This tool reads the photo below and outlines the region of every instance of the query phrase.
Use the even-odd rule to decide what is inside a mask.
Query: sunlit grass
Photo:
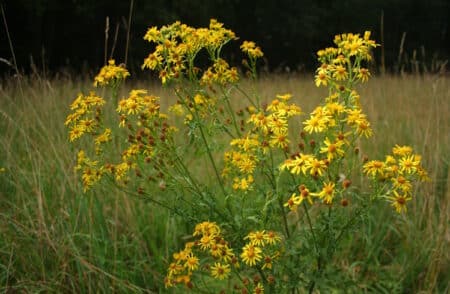
[[[22,80],[22,93],[16,81],[4,81],[0,89],[0,167],[5,169],[0,175],[0,291],[38,292],[42,291],[71,292],[149,292],[161,290],[168,260],[173,249],[168,247],[183,243],[180,238],[192,229],[177,226],[177,220],[163,221],[168,213],[134,196],[126,195],[109,186],[84,194],[80,182],[73,169],[76,152],[68,142],[67,131],[63,124],[70,104],[79,91],[86,91],[92,87],[89,81],[65,79],[47,81],[37,78]],[[380,292],[448,292],[449,271],[449,211],[448,166],[450,159],[450,123],[450,80],[444,77],[432,76],[412,76],[400,77],[387,76],[374,78],[359,89],[362,106],[372,123],[376,135],[369,145],[361,141],[361,153],[382,157],[395,144],[412,145],[423,157],[423,165],[429,170],[432,181],[419,187],[405,217],[393,213],[386,203],[373,207],[372,219],[364,224],[359,234],[344,244],[341,253],[335,257],[345,274],[353,276],[356,286]],[[269,102],[277,94],[292,93],[296,102],[308,113],[327,93],[315,87],[311,75],[265,75],[256,86],[263,95],[262,100]],[[122,93],[126,93],[128,88],[148,88],[151,93],[161,96],[162,107],[174,103],[174,98],[154,83],[140,81],[126,87]],[[236,94],[235,103],[245,106],[245,101]],[[195,167],[197,173],[205,172],[199,167]],[[243,82],[243,87],[251,87],[250,83]]]

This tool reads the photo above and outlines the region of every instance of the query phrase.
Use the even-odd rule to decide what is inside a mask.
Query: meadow
[[[10,293],[65,292],[86,293],[135,292],[152,293],[164,292],[164,276],[172,255],[183,243],[183,238],[193,230],[178,218],[137,196],[120,192],[112,186],[103,185],[97,189],[84,192],[79,176],[74,170],[76,163],[76,150],[69,142],[64,122],[69,112],[69,105],[80,91],[88,92],[92,85],[91,79],[64,77],[45,79],[39,76],[1,80],[0,96],[0,292]],[[450,151],[450,79],[447,75],[376,76],[358,90],[361,96],[361,103],[372,123],[375,136],[371,141],[361,142],[361,152],[381,157],[396,144],[410,145],[423,156],[422,161],[432,181],[419,184],[405,214],[394,214],[387,203],[379,203],[371,208],[370,218],[344,242],[341,249],[333,258],[338,268],[335,279],[342,279],[342,286],[351,292],[392,293],[445,293],[450,291],[449,217],[450,213],[449,171]],[[295,102],[302,106],[305,113],[309,113],[327,91],[314,85],[312,74],[269,74],[262,77],[256,85],[264,100],[270,101],[279,93],[291,93]],[[147,88],[151,93],[161,97],[161,108],[166,108],[174,99],[167,90],[152,81],[131,81],[122,87],[119,98],[133,88]],[[242,98],[235,94],[231,103],[239,104]],[[195,167],[195,174],[200,175],[206,171]],[[250,87],[250,82],[243,80],[243,87]]]

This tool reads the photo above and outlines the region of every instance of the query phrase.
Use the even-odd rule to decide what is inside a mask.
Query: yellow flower
[[[265,230],[261,231],[257,231],[249,233],[244,239],[248,239],[250,240],[250,244],[257,246],[264,246],[266,242],[267,236],[265,232]]]
[[[395,189],[400,189],[404,192],[410,192],[412,188],[412,186],[411,182],[404,177],[400,175],[398,177],[392,178],[392,181]]]
[[[391,201],[391,206],[393,206],[398,213],[401,213],[406,212],[407,208],[406,207],[407,201],[409,201],[413,198],[407,194],[400,195],[394,189],[393,194],[394,195],[387,198]]]
[[[374,160],[367,162],[363,167],[363,171],[369,176],[375,177],[377,175],[383,176],[385,167],[385,163],[381,161],[375,160]]]
[[[411,156],[406,156],[402,157],[399,161],[400,170],[401,172],[405,172],[411,174],[416,172],[420,165],[420,156],[410,155]]]
[[[332,75],[337,81],[342,81],[348,78],[348,74],[346,70],[342,65],[339,65],[335,67]]]
[[[234,254],[232,249],[227,246],[229,245],[224,245],[220,246],[220,249],[218,253],[218,256],[221,261],[229,263],[230,262],[235,258],[235,254]]]
[[[111,140],[111,129],[107,128],[106,128],[104,132],[96,137],[95,140],[95,145],[100,145],[107,142]]]
[[[188,270],[193,271],[197,269],[199,265],[199,259],[191,253],[187,256],[186,261],[184,265]]]
[[[177,103],[169,107],[169,112],[171,112],[177,116],[183,116],[185,114],[183,106],[179,103]]]
[[[193,235],[193,236],[204,235],[220,235],[220,227],[214,222],[210,222],[206,221],[196,225]]]
[[[253,291],[254,294],[263,294],[264,292],[264,288],[263,284],[259,282],[255,287]]]
[[[335,65],[345,65],[349,63],[349,59],[345,56],[343,54],[339,54],[336,58],[332,60],[332,63]]]
[[[328,137],[327,136],[324,142],[325,146],[320,148],[320,153],[327,153],[327,159],[330,161],[335,158],[337,157],[341,157],[344,155],[344,151],[340,148],[344,145],[344,141],[337,141],[333,143],[332,144]]]
[[[268,126],[271,132],[275,133],[276,134],[284,134],[287,132],[288,128],[288,124],[287,119],[283,116],[273,114],[268,116]]]
[[[158,30],[156,26],[149,28],[146,33],[144,37],[144,40],[146,40],[150,42],[154,42],[159,41],[157,40],[161,37],[161,33]]]
[[[360,120],[357,124],[357,126],[356,133],[361,136],[363,135],[367,138],[371,136],[372,134],[372,130],[370,126],[370,122],[369,122],[366,120]]]
[[[228,278],[230,271],[231,271],[230,266],[231,265],[227,264],[215,263],[214,266],[211,267],[211,275],[215,278],[221,280]]]
[[[211,245],[210,251],[209,251],[212,256],[215,257],[219,257],[221,253],[222,247],[222,245],[220,244],[215,243]]]
[[[178,262],[182,261],[186,261],[188,257],[191,253],[191,250],[186,248],[185,249],[173,254],[173,259]]]
[[[392,151],[393,154],[399,156],[406,156],[412,154],[413,148],[409,146],[400,146],[396,144]]]
[[[272,265],[273,259],[269,256],[265,256],[263,260],[264,261],[264,265],[263,263],[262,269],[272,269],[273,263]]]
[[[302,123],[305,124],[304,130],[309,133],[317,132],[318,133],[323,131],[326,129],[327,125],[326,126],[327,121],[318,117],[312,115],[310,119]]]
[[[293,193],[291,196],[284,205],[284,207],[288,207],[291,211],[296,211],[300,202],[299,197],[295,194],[297,193]]]
[[[337,114],[341,114],[340,113],[344,112],[345,108],[344,106],[336,102],[328,102],[325,107],[326,107],[327,111],[328,109],[331,115]]]
[[[335,184],[331,182],[327,182],[329,183],[324,183],[322,190],[318,193],[313,193],[313,195],[315,195],[324,200],[322,201],[327,204],[331,204],[334,197],[335,192],[334,187],[335,189]]]
[[[327,162],[324,160],[319,160],[315,158],[312,158],[311,160],[306,163],[306,167],[310,172],[311,175],[316,176],[322,176],[325,171],[327,168]]]
[[[271,245],[275,245],[276,243],[281,241],[281,238],[278,233],[277,233],[273,231],[268,231],[266,234],[266,239],[267,243]]]
[[[251,190],[251,186],[254,181],[253,176],[251,175],[249,175],[245,178],[239,179],[238,177],[234,178],[234,182],[233,187],[234,190],[240,190],[244,191]]]
[[[327,108],[319,106],[311,113],[310,118],[310,119],[302,123],[305,125],[304,130],[309,133],[318,132],[316,133],[322,132],[327,129],[328,126],[330,126],[334,125],[334,121],[331,116],[330,112]]]
[[[119,181],[123,179],[126,175],[130,168],[130,166],[127,162],[123,162],[115,166],[115,177],[116,181]]]
[[[231,146],[237,146],[244,151],[247,152],[255,150],[258,148],[260,144],[258,140],[257,141],[257,136],[253,136],[247,135],[245,138],[233,139],[230,143]]]
[[[329,79],[329,77],[327,73],[323,71],[320,71],[315,77],[315,85],[318,87],[322,85],[326,87]]]
[[[308,167],[309,162],[314,158],[313,155],[300,153],[299,155],[296,155],[294,159],[288,159],[282,164],[281,169],[286,168],[293,174],[294,174],[298,175],[301,171],[303,174],[306,174]]]
[[[114,85],[114,83],[118,82],[122,80],[123,80],[130,75],[127,69],[126,69],[122,66],[116,66],[115,64],[115,60],[112,59],[108,61],[108,65],[107,65],[103,67],[95,78],[94,85],[95,87],[100,86]]]
[[[285,101],[287,101],[291,99],[292,97],[293,96],[289,93],[285,93],[287,94],[282,94],[284,95],[280,94],[276,95],[276,97]]]
[[[370,76],[370,73],[368,69],[364,68],[357,68],[353,70],[356,72],[356,77],[362,81],[363,82],[369,81],[368,80]]]
[[[239,163],[235,163],[235,165],[239,167],[239,170],[241,173],[252,174],[256,166],[256,162],[253,158],[252,160],[252,156],[248,156],[247,154],[243,154],[241,161]]]
[[[247,244],[243,249],[243,251],[241,255],[243,262],[250,266],[252,266],[256,265],[256,262],[261,260],[262,258],[262,254],[261,256],[262,250],[258,247],[251,244]]]
[[[354,109],[348,109],[347,111],[347,115],[346,122],[350,125],[357,124],[362,121],[365,121],[366,119],[366,115],[362,113],[362,110],[358,108]]]
[[[269,131],[269,125],[268,127],[269,122],[269,118],[264,115],[263,113],[259,112],[260,113],[252,114],[251,116],[247,122],[250,122],[255,125],[256,128],[261,130],[264,134],[267,134]]]
[[[168,272],[168,276],[170,277],[178,274],[182,272],[183,270],[183,266],[177,263],[172,263],[169,265]]]
[[[100,180],[104,172],[103,168],[96,169],[94,168],[86,167],[83,171],[82,177],[82,181],[84,189],[84,191],[86,191],[92,186]]]
[[[313,200],[312,200],[310,191],[309,190],[305,185],[301,185],[299,188],[300,194],[298,197],[299,199],[298,203],[299,205],[306,199],[311,205],[313,204]]]
[[[148,68],[152,70],[153,70],[160,67],[162,64],[164,59],[163,58],[159,53],[160,52],[154,52],[150,54],[149,54],[147,58],[144,59],[144,62],[142,66],[140,67],[143,69]]]
[[[419,177],[419,180],[424,182],[425,181],[431,181],[431,180],[428,175],[427,171],[425,170],[420,166],[417,169],[417,173]]]
[[[289,139],[287,138],[287,134],[282,133],[278,134],[277,135],[276,133],[271,136],[270,145],[270,146],[275,147],[281,148],[282,149],[287,148],[289,143]]]
[[[243,52],[247,52],[252,49],[256,47],[256,46],[255,42],[251,41],[244,41],[240,47]]]
[[[72,128],[69,133],[69,138],[71,142],[79,138],[85,133],[85,129],[82,126],[78,125]]]
[[[201,249],[204,250],[209,249],[213,244],[214,246],[215,242],[214,236],[209,235],[205,235],[200,239],[199,244]]]
[[[185,275],[181,275],[176,277],[175,280],[176,283],[182,283],[186,285],[190,285],[189,284],[191,280],[191,275],[189,274]]]

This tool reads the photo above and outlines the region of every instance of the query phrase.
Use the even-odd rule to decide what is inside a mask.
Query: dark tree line
[[[382,61],[382,51],[387,70],[396,71],[401,65],[406,69],[413,69],[414,64],[419,64],[422,71],[425,65],[430,70],[449,58],[450,48],[449,26],[450,10],[450,0],[332,0],[270,0],[263,1],[223,0],[134,0],[133,4],[127,65],[133,72],[140,73],[140,64],[151,48],[142,38],[147,28],[154,25],[160,26],[179,20],[191,26],[207,26],[210,18],[215,18],[237,33],[241,40],[253,40],[261,46],[267,58],[265,66],[270,70],[298,69],[311,70],[316,66],[315,53],[318,49],[332,45],[332,39],[335,34],[343,32],[361,32],[372,30],[374,39],[380,42],[383,38],[383,50],[377,49],[375,58],[378,69]],[[125,49],[131,0],[7,0],[2,2],[3,9],[0,48],[0,70],[4,73],[12,72],[12,68],[6,61],[14,65],[4,21],[6,20],[18,67],[21,71],[28,72],[35,66],[38,70],[57,71],[64,69],[77,72],[97,69],[104,63],[106,17],[109,21],[107,56],[114,50],[113,57],[121,63],[125,60]],[[239,63],[238,42],[228,49],[227,55]],[[117,30],[117,42],[114,41]]]

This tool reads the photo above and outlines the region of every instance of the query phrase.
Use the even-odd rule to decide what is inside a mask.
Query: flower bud
[[[351,181],[348,179],[344,179],[344,181],[342,183],[343,188],[346,189],[351,185]]]
[[[345,198],[341,200],[341,205],[344,207],[348,206],[349,202],[348,199]]]

